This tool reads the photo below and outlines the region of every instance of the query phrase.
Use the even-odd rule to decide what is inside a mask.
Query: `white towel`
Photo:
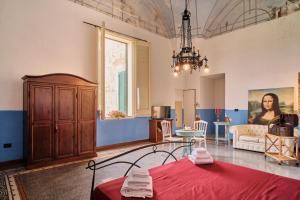
[[[129,185],[128,182],[128,176],[125,180],[122,186],[121,191],[120,191],[122,196],[127,197],[132,197],[147,198],[145,197],[152,198],[153,196],[153,192],[152,177],[149,176],[150,182],[150,183],[144,186],[140,187],[141,186],[137,186]]]
[[[207,152],[208,151],[204,148],[196,148],[192,150],[194,151],[192,152],[199,153]]]
[[[211,157],[212,156],[208,153],[210,152],[205,151],[207,152],[202,152],[198,153],[193,151],[192,154],[196,159],[207,159]]]
[[[145,178],[145,177],[149,176],[149,171],[147,169],[141,168],[135,168],[131,170],[131,172],[132,176],[137,177]]]
[[[131,174],[129,174],[129,176],[127,178],[128,184],[135,184],[144,185],[148,185],[150,184],[152,180],[151,176],[144,177],[140,178],[142,177],[136,177]]]
[[[190,161],[194,164],[209,164],[213,163],[213,158],[211,157],[207,159],[196,159],[193,155],[189,155],[188,157]]]

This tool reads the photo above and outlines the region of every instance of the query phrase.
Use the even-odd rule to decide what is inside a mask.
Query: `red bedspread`
[[[210,165],[194,165],[187,158],[179,161],[170,163],[163,166],[154,168],[150,170],[150,174],[153,178],[154,196],[152,199],[159,200],[197,200],[201,199],[208,200],[219,200],[223,199],[230,200],[234,199],[239,200],[243,199],[251,200],[256,199],[265,200],[269,199],[300,200],[300,181],[263,172],[235,165],[219,161],[215,161],[215,163]],[[93,194],[94,198],[100,200],[104,200],[109,199],[113,200],[128,199],[138,199],[121,197],[120,191],[124,178],[120,178],[97,186]]]

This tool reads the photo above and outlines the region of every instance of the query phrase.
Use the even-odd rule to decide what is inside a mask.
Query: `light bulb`
[[[186,71],[190,69],[190,64],[189,63],[185,63],[183,66],[183,69]]]
[[[204,68],[204,72],[207,72],[205,73],[209,72],[209,68],[207,64],[206,64]]]
[[[174,77],[178,77],[178,72],[174,71],[176,72],[173,73]]]
[[[175,67],[175,71],[179,71],[180,68],[179,65],[176,65]]]

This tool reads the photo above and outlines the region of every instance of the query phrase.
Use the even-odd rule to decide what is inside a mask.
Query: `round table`
[[[189,130],[185,129],[177,129],[179,130],[175,130],[176,135],[180,137],[183,137],[185,141],[190,142],[191,142],[191,139],[196,135],[202,135],[203,133],[203,131],[201,130],[197,130],[193,129]],[[190,145],[189,153],[188,152],[187,148],[189,147],[184,147],[183,150],[182,154],[184,157],[185,153],[189,154],[191,154],[191,147]]]

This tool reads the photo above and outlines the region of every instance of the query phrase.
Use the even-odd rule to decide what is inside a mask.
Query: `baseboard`
[[[8,169],[14,167],[18,165],[24,165],[25,161],[22,159],[18,159],[16,160],[12,160],[1,162],[0,163],[0,170],[3,170]]]
[[[117,148],[130,146],[142,143],[149,142],[151,141],[148,139],[144,139],[146,140],[139,140],[128,142],[115,144],[109,145],[104,146],[96,147],[96,151],[108,150]]]
[[[54,160],[41,162],[33,163],[27,163],[26,168],[27,169],[33,169],[43,167],[53,166],[62,164],[66,164],[74,162],[81,161],[82,159],[83,163],[85,159],[97,157],[96,151],[91,153],[84,154],[77,156],[71,157]]]

